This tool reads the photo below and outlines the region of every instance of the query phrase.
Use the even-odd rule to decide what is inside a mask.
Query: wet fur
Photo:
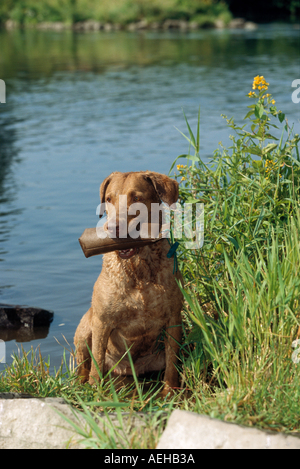
[[[164,381],[166,390],[178,386],[178,374],[175,367],[181,336],[181,313],[183,298],[175,279],[182,280],[179,272],[173,274],[174,258],[168,259],[167,254],[170,248],[169,241],[165,239],[151,245],[140,248],[134,256],[128,259],[121,259],[117,250],[104,255],[102,271],[94,286],[91,307],[83,317],[76,331],[74,340],[77,352],[77,361],[79,365],[79,374],[84,382],[88,380],[92,384],[100,378],[95,366],[89,355],[86,343],[89,346],[101,371],[105,373],[115,366],[129,347],[137,375],[141,375],[147,372],[165,369]],[[117,206],[117,196],[122,193],[129,196],[128,207],[132,191],[136,188],[143,197],[143,201],[149,208],[151,203],[166,199],[170,205],[178,199],[178,184],[166,176],[157,173],[141,172],[138,173],[114,173],[101,184],[101,202],[105,202],[105,195],[110,189],[110,194],[115,194],[114,206]],[[122,375],[132,375],[129,359],[126,355],[114,369],[114,373]]]

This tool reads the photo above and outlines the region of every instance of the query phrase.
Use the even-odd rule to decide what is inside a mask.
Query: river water
[[[89,307],[93,285],[101,269],[102,256],[85,259],[77,240],[86,227],[96,226],[99,184],[111,171],[152,170],[167,174],[174,159],[188,150],[188,144],[176,129],[186,132],[182,108],[195,129],[199,105],[201,109],[201,156],[206,162],[221,141],[228,146],[230,132],[220,114],[231,116],[241,123],[250,102],[248,96],[254,75],[264,75],[278,106],[299,131],[299,105],[292,102],[292,81],[300,77],[299,31],[288,25],[263,25],[254,31],[232,30],[204,30],[190,33],[152,32],[133,33],[125,32],[100,32],[86,33],[33,31],[0,31],[0,78],[6,82],[6,104],[0,104],[0,303],[31,305],[54,310],[54,319],[46,336],[22,343],[26,350],[40,346],[43,357],[50,355],[52,365],[60,365],[63,348],[54,338],[64,343],[63,335],[72,344],[74,333],[81,317]],[[20,345],[14,337],[6,342],[6,357],[8,364]]]

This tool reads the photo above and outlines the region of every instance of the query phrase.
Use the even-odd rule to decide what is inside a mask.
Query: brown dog
[[[181,280],[180,272],[174,272],[174,258],[166,258],[171,246],[166,238],[150,245],[128,250],[110,252],[103,256],[103,268],[95,284],[90,309],[83,317],[76,331],[74,341],[77,351],[78,372],[83,382],[88,380],[92,384],[100,379],[95,365],[88,352],[87,343],[100,370],[104,374],[114,367],[114,373],[121,375],[132,375],[130,362],[126,353],[129,348],[137,376],[147,372],[165,369],[165,391],[178,386],[178,374],[175,366],[181,338],[181,313],[183,297],[175,279]],[[151,210],[151,203],[165,202],[170,205],[178,200],[178,183],[166,176],[158,173],[147,171],[143,172],[113,173],[102,182],[100,189],[101,204],[107,203],[107,214],[109,222],[111,215],[109,207],[115,206],[116,234],[118,238],[124,219],[119,195],[127,195],[126,212],[133,203],[140,202],[147,206],[150,222]],[[127,224],[136,217],[136,214],[127,216]],[[163,336],[164,350],[160,350]],[[105,229],[110,230],[106,222]]]

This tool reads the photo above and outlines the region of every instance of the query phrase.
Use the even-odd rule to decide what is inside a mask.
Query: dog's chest
[[[128,315],[132,318],[138,316],[147,316],[151,317],[157,313],[158,311],[161,316],[172,301],[172,292],[169,291],[164,284],[152,282],[144,282],[140,281],[139,283],[133,285],[121,286],[118,289],[111,293],[109,302],[114,311],[123,318]]]
[[[101,282],[101,275],[98,280],[101,291],[101,306],[102,314],[109,314],[116,320],[123,320],[127,318],[131,320],[140,318],[149,319],[156,317],[165,317],[170,314],[170,310],[178,298],[179,290],[172,272],[167,272],[158,269],[156,273],[151,277],[134,275],[123,276],[120,281],[118,276],[105,277]]]
[[[148,256],[138,257],[132,261],[120,262],[116,254],[112,254],[105,255],[102,271],[95,286],[95,291],[97,299],[97,309],[105,321],[135,321],[140,322],[148,321],[152,322],[156,318],[160,321],[172,314],[181,294],[173,272],[173,259],[168,259],[166,253],[157,247],[148,250]]]

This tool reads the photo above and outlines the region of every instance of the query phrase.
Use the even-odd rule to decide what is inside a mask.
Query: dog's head
[[[162,201],[170,206],[178,200],[178,183],[167,176],[159,173],[148,171],[142,171],[140,172],[129,172],[125,173],[117,172],[113,173],[104,180],[100,187],[100,199],[101,203],[100,218],[106,209],[107,215],[107,221],[103,227],[114,237],[126,237],[130,230],[135,229],[139,229],[138,225],[142,223],[151,223],[151,215],[153,211],[151,204],[156,204],[156,208]],[[125,253],[119,252],[120,257],[126,258],[131,257],[136,253],[137,249],[132,249]]]

